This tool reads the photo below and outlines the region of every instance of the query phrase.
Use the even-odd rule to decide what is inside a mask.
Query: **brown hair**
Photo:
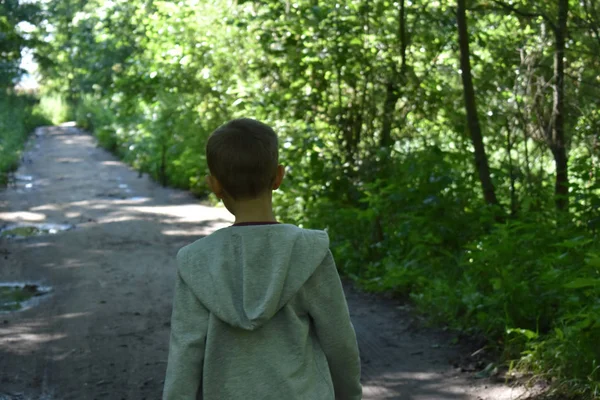
[[[278,139],[272,128],[261,122],[247,118],[233,120],[216,129],[209,138],[206,147],[206,157],[210,172],[222,185],[227,194],[236,199],[244,199],[253,198],[270,189],[275,179],[278,163]]]

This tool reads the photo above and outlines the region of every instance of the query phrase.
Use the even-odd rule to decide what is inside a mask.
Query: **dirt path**
[[[32,176],[32,182],[19,181],[15,187],[0,191],[0,227],[16,222],[49,222],[75,225],[74,229],[59,234],[17,239],[0,238],[0,281],[31,281],[53,286],[53,293],[33,308],[16,313],[0,314],[0,400],[7,399],[159,399],[166,365],[171,299],[175,272],[174,257],[180,247],[220,227],[228,225],[231,218],[225,210],[202,206],[187,193],[161,187],[136,173],[96,146],[94,138],[71,127],[40,129],[30,145],[18,174]],[[520,391],[486,380],[477,380],[453,367],[452,362],[460,356],[460,350],[450,345],[445,334],[413,329],[407,314],[394,303],[348,289],[348,297],[363,356],[364,399],[487,399],[492,400],[515,399]]]

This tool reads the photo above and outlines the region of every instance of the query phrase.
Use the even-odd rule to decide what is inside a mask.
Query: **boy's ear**
[[[282,165],[278,165],[275,179],[273,185],[273,190],[277,190],[280,186],[282,182],[285,175],[285,167]]]
[[[217,198],[222,199],[223,199],[224,192],[223,188],[221,184],[215,177],[211,175],[207,175],[205,178],[206,183],[210,190],[215,194]]]

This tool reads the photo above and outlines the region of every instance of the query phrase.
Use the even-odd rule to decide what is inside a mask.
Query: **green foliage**
[[[578,264],[568,266],[575,269],[565,274],[556,274],[555,278],[547,284],[559,295],[556,301],[556,313],[553,317],[552,329],[540,336],[530,334],[524,338],[510,338],[514,340],[522,339],[524,350],[517,366],[531,370],[544,377],[554,378],[571,393],[596,399],[600,394],[600,350],[598,346],[600,339],[600,282],[600,246],[596,243],[586,243],[581,238],[575,241],[571,240],[559,243],[559,247],[572,253],[575,248],[580,255],[587,248],[584,260],[578,260]]]
[[[71,107],[61,95],[56,93],[50,93],[42,96],[40,100],[39,107],[42,113],[50,117],[52,124],[56,125],[73,120],[73,115]]]
[[[535,367],[536,371],[563,379],[577,377],[583,381],[598,382],[597,364],[600,359],[600,353],[596,344],[600,339],[597,323],[600,274],[598,267],[600,248],[597,241],[584,230],[570,224],[557,225],[545,219],[535,220],[525,219],[495,226],[492,232],[465,246],[465,250],[456,264],[447,264],[444,271],[428,282],[422,293],[412,294],[416,304],[426,310],[436,310],[436,317],[464,330],[482,332],[496,343],[504,343],[507,358],[518,358],[522,354],[520,366]]]
[[[199,195],[206,195],[206,190],[203,177],[205,173],[205,161],[204,150],[206,138],[218,125],[209,125],[209,129],[202,129],[200,121],[196,115],[177,105],[177,99],[171,95],[170,101],[157,102],[151,105],[138,104],[140,115],[123,115],[121,110],[112,102],[84,95],[75,111],[77,125],[85,129],[93,131],[101,146],[118,155],[141,172],[150,174],[153,178],[164,184],[189,189]],[[191,121],[195,121],[199,125],[194,125]]]
[[[114,112],[103,102],[91,95],[86,95],[80,101],[74,111],[75,121],[78,127],[88,131],[94,132],[101,146],[112,152],[116,152],[119,146],[114,126],[115,120]]]
[[[36,104],[37,100],[31,96],[10,94],[5,93],[0,96],[0,186],[6,185],[8,181],[8,174],[17,169],[20,161],[21,153],[28,136],[37,126],[50,125],[51,123],[41,110]]]
[[[4,0],[0,6],[0,90],[4,90],[7,88],[12,88],[23,72],[20,67],[22,50],[27,46],[33,44],[34,41],[32,37],[21,29],[19,24],[24,23],[38,23],[40,15],[39,5],[34,2],[20,2],[17,0]]]

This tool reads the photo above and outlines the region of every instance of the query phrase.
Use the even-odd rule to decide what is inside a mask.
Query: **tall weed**
[[[59,94],[51,93],[47,93],[42,95],[39,103],[39,107],[43,115],[47,116],[51,120],[52,124],[56,125],[73,120],[73,115],[72,108],[68,104],[64,97]]]
[[[9,173],[17,169],[20,161],[22,151],[28,136],[37,126],[50,125],[51,121],[46,116],[37,104],[37,99],[28,95],[19,95],[5,92],[0,95],[0,186],[6,185],[9,177]]]

